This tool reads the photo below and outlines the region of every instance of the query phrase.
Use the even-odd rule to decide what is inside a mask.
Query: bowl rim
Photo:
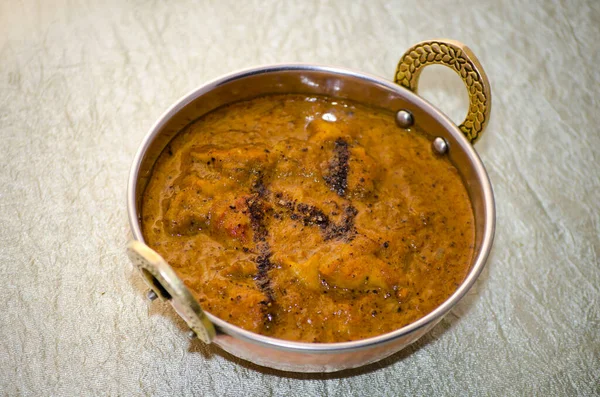
[[[324,353],[356,351],[393,342],[429,325],[434,325],[460,301],[472,287],[484,268],[493,244],[496,220],[494,196],[488,173],[473,146],[458,128],[443,112],[423,98],[402,86],[377,76],[345,68],[308,63],[279,63],[242,69],[216,78],[188,92],[167,109],[149,129],[138,148],[130,169],[127,188],[127,207],[129,223],[134,239],[145,243],[138,220],[139,215],[136,204],[136,188],[142,161],[151,144],[169,120],[188,105],[199,97],[218,87],[233,81],[256,75],[283,72],[322,72],[361,79],[394,91],[428,113],[457,139],[457,143],[452,150],[459,148],[465,152],[481,185],[484,208],[484,228],[480,251],[471,269],[456,291],[434,310],[416,321],[391,332],[368,338],[346,342],[324,343],[299,342],[275,338],[255,333],[241,328],[227,322],[206,311],[205,313],[213,324],[231,336],[268,347],[289,351],[311,353]],[[220,336],[218,331],[216,341]]]

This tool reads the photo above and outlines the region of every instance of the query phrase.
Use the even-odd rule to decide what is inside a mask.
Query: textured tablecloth
[[[440,395],[600,395],[600,1],[364,1],[360,2],[182,1],[3,1],[0,6],[0,395],[202,395],[299,396]],[[492,120],[477,149],[489,172],[496,195],[498,217],[495,245],[486,269],[471,293],[426,338],[383,362],[358,370],[328,375],[281,374],[241,362],[217,349],[186,338],[186,327],[167,304],[145,300],[143,282],[128,261],[124,249],[129,236],[125,204],[126,178],[134,153],[150,126],[166,108],[188,91],[224,73],[259,64],[300,61],[341,66],[392,78],[399,56],[414,42],[443,36],[466,42],[482,61],[493,86]],[[420,92],[459,123],[466,112],[466,91],[457,76],[439,66],[424,73]]]

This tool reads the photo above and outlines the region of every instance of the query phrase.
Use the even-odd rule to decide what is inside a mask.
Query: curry
[[[253,332],[288,340],[325,343],[363,339],[398,329],[426,315],[448,298],[463,281],[471,265],[475,235],[472,207],[460,174],[447,158],[432,152],[430,138],[417,128],[399,129],[391,112],[329,97],[286,94],[265,96],[219,108],[190,124],[171,141],[157,160],[142,199],[142,230],[147,244],[166,259],[202,305],[203,309],[230,323]]]

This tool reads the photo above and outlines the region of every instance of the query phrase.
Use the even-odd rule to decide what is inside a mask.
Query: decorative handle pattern
[[[491,106],[491,91],[488,79],[479,61],[467,46],[457,41],[442,39],[418,43],[407,50],[400,60],[395,75],[395,82],[416,93],[420,74],[425,66],[436,64],[445,65],[456,71],[462,79],[467,87],[470,103],[468,113],[464,121],[458,127],[472,144],[479,139],[489,121]]]
[[[127,250],[129,258],[133,263],[141,272],[150,288],[161,298],[169,300],[176,311],[203,342],[207,343],[211,343],[216,334],[215,328],[203,311],[200,305],[167,262],[157,253],[142,242],[134,240],[129,243]]]

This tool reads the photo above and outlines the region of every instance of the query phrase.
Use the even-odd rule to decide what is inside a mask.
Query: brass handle
[[[418,43],[405,52],[398,64],[395,76],[395,82],[416,93],[420,74],[424,67],[435,64],[441,64],[449,67],[456,71],[465,83],[468,91],[470,104],[466,118],[458,127],[472,144],[479,139],[489,121],[491,106],[491,91],[488,79],[479,61],[467,46],[457,41],[441,39]]]
[[[160,255],[143,243],[139,241],[133,240],[128,245],[127,251],[130,259],[133,263],[141,272],[150,288],[161,298],[169,300],[176,311],[186,322],[192,331],[204,342],[208,344],[214,339],[216,333],[213,325],[203,311],[200,305],[171,267]]]

